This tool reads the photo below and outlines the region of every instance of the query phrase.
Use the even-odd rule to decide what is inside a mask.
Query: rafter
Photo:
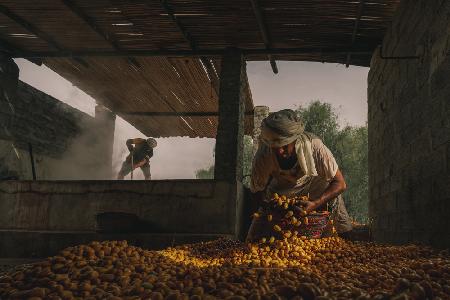
[[[360,18],[361,20],[365,0],[360,0],[357,13],[353,30],[352,34],[352,38],[350,47],[352,48],[355,43],[357,34],[359,28]],[[350,63],[351,57],[351,52],[347,53],[346,63],[346,67],[348,68]]]
[[[127,57],[131,56],[138,57],[208,57],[221,57],[224,53],[224,49],[215,49],[213,50],[128,50],[114,51],[100,50],[70,51],[55,51],[33,52],[15,52],[11,57],[18,58],[40,58],[49,57],[58,58],[83,57]],[[314,47],[310,48],[293,48],[251,49],[241,49],[244,56],[255,55],[287,55],[316,54],[343,55],[350,52],[354,55],[370,55],[374,52],[372,47],[366,46],[368,47],[354,48],[345,47],[327,48],[318,48]]]
[[[28,31],[44,41],[52,47],[60,51],[68,51],[62,47],[50,36],[35,26],[31,23],[22,18],[10,10],[6,7],[0,4],[0,12],[24,28]],[[79,58],[73,58],[77,61],[84,66],[88,68],[88,64],[83,60]]]
[[[174,10],[170,6],[167,0],[160,0],[162,7],[165,12],[169,17],[175,24],[177,28],[183,36],[188,43],[190,47],[193,51],[197,51],[197,45],[195,41],[191,35],[175,14]],[[213,67],[207,57],[201,56],[200,59],[207,72],[216,93],[218,96],[219,90],[219,79],[214,71]]]
[[[0,38],[0,52],[3,52],[7,54],[8,56],[12,57],[15,55],[13,54],[21,51],[21,50],[15,46],[11,44],[7,41],[3,39]],[[43,65],[42,64],[42,60],[39,58],[27,58],[29,61],[39,66]]]
[[[251,0],[251,3],[257,20],[258,26],[262,36],[264,44],[265,44],[266,48],[270,48],[271,46],[271,41],[268,32],[266,24],[263,17],[261,9],[259,5],[258,0]],[[272,56],[273,55],[268,55],[268,58],[273,71],[276,75],[278,73],[278,69],[275,60]]]
[[[63,3],[74,13],[87,24],[89,25],[92,30],[93,30],[112,46],[115,50],[122,50],[118,43],[115,41],[97,25],[95,21],[89,16],[79,7],[72,1],[70,0],[62,0]],[[140,66],[136,59],[132,57],[127,57],[128,61],[132,64],[139,68]]]
[[[179,117],[181,116],[186,117],[215,117],[219,116],[219,112],[165,112],[119,112],[121,111],[115,113],[122,115],[137,116],[161,117]],[[246,114],[244,115],[249,115],[247,116],[253,115],[253,111],[249,111],[244,113]]]

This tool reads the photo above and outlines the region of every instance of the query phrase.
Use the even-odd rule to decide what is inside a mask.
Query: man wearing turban
[[[131,172],[135,169],[140,167],[143,173],[146,180],[151,180],[150,164],[150,160],[153,156],[153,150],[157,145],[157,141],[152,138],[145,139],[139,138],[135,138],[133,139],[129,139],[125,142],[130,153],[126,158],[122,165],[117,177],[119,180],[123,180],[125,176]]]
[[[330,217],[338,233],[343,236],[352,229],[351,221],[344,204],[342,194],[346,188],[346,183],[333,155],[320,139],[312,134],[304,131],[304,124],[294,110],[286,109],[271,114],[262,121],[259,147],[253,160],[250,188],[254,200],[261,206],[275,193],[288,196],[309,196],[310,201],[305,201],[306,212],[326,209],[327,205],[332,209]],[[259,229],[254,219],[248,235],[248,240]]]

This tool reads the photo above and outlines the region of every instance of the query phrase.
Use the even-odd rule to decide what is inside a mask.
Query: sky
[[[335,107],[342,120],[342,125],[363,125],[367,119],[367,76],[369,68],[351,66],[347,69],[344,65],[312,62],[295,62],[277,61],[279,73],[274,75],[268,62],[247,62],[247,72],[254,105],[266,105],[273,111],[288,108],[294,109],[299,105],[305,105],[314,100],[319,100],[330,103]],[[160,179],[195,178],[195,171],[209,166],[214,162],[213,153],[215,139],[201,138],[174,138],[157,138],[158,145],[151,160],[151,167],[152,179]],[[19,79],[48,94],[92,116],[94,115],[95,100],[44,65],[40,67],[22,59],[16,59],[20,72]],[[127,154],[125,142],[128,138],[145,137],[139,131],[121,118],[117,116],[116,125],[113,158],[113,166],[116,172],[120,167],[121,163]],[[135,179],[144,179],[139,169],[134,174]]]

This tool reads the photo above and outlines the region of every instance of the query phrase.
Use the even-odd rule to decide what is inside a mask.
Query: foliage
[[[338,116],[332,106],[328,103],[324,103],[316,101],[310,103],[307,107],[298,106],[297,111],[303,121],[305,125],[305,131],[313,133],[322,139],[324,144],[331,149],[336,144],[339,131]]]
[[[311,132],[320,137],[333,154],[343,174],[347,184],[347,189],[344,195],[344,200],[349,213],[351,217],[360,222],[367,222],[368,216],[368,138],[367,124],[360,127],[356,126],[346,126],[340,129],[339,122],[339,118],[333,107],[328,103],[323,103],[319,101],[315,101],[310,103],[307,107],[298,107],[297,110],[299,114],[305,122],[305,130]]]
[[[249,186],[251,170],[251,166],[253,157],[253,142],[251,136],[244,136],[243,167],[243,174],[244,178],[243,181],[244,185]],[[214,165],[210,165],[212,166],[206,168],[197,170],[195,173],[197,179],[214,179]]]
[[[213,179],[214,177],[214,165],[212,165],[209,167],[204,169],[200,169],[195,171],[195,175],[197,179]]]
[[[249,136],[244,136],[244,141],[243,162],[243,177],[244,175],[243,184],[247,187],[249,187],[250,183],[250,179],[251,171],[253,156],[253,141],[251,137]]]

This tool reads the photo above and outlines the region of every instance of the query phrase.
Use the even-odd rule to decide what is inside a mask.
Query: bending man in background
[[[153,150],[157,145],[156,139],[150,138],[146,139],[138,138],[129,139],[125,142],[130,152],[123,163],[118,175],[117,179],[122,180],[128,174],[133,170],[140,167],[142,171],[146,180],[151,180],[150,163],[150,159],[153,155]]]
[[[305,202],[307,212],[331,209],[331,218],[339,235],[345,235],[352,230],[352,224],[344,204],[342,194],[346,188],[346,183],[333,155],[320,139],[312,134],[304,131],[304,124],[293,110],[285,109],[271,114],[262,121],[259,147],[253,160],[250,186],[253,200],[257,202],[260,207],[264,207],[266,199],[270,199],[274,193],[288,196],[309,196],[310,201]],[[249,231],[247,239],[251,240],[264,226],[258,219],[254,219]]]

